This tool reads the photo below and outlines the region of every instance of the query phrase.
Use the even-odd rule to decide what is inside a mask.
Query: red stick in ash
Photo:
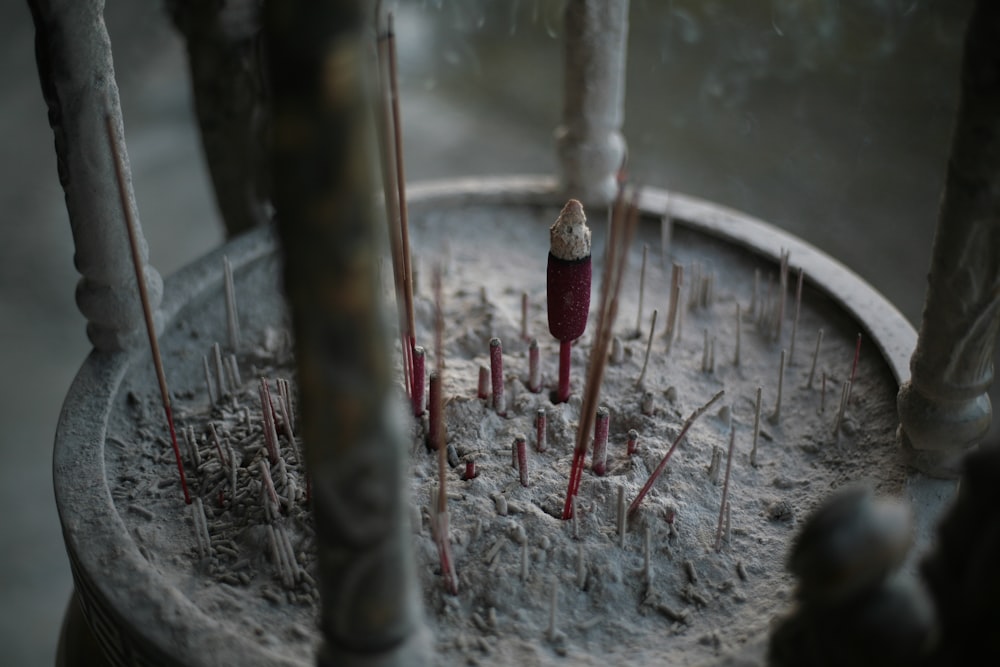
[[[589,311],[592,273],[591,252],[591,235],[581,203],[575,199],[570,199],[550,229],[550,249],[547,266],[547,301],[548,323],[550,332],[560,343],[559,381],[555,399],[557,403],[566,402],[570,394],[570,354],[572,342],[582,335],[586,327]]]

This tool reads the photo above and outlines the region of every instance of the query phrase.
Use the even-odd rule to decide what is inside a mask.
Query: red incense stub
[[[478,386],[477,395],[479,399],[487,399],[490,395],[490,384],[491,380],[490,375],[490,370],[484,366],[480,366],[479,369]]]
[[[547,443],[547,420],[545,408],[539,408],[536,413],[536,418],[535,422],[536,430],[536,450],[543,453],[546,449]]]
[[[514,441],[514,448],[520,484],[524,487],[529,487],[526,437],[522,434],[516,434]]]
[[[424,409],[425,353],[424,347],[419,346],[415,346],[412,351],[413,355],[412,362],[412,407],[414,417],[419,418],[424,414],[425,408]]]
[[[434,450],[439,449],[440,437],[442,430],[442,417],[441,413],[442,407],[440,379],[439,374],[433,370],[429,374],[429,411],[428,428],[426,442],[428,448]]]
[[[537,339],[532,338],[529,345],[529,364],[528,387],[529,391],[538,394],[541,390],[540,352]]]
[[[494,337],[489,341],[490,353],[490,367],[493,401],[492,400],[493,408],[500,417],[506,416],[506,404],[504,396],[504,385],[502,351],[502,345],[499,338]]]
[[[582,206],[578,200],[570,199],[550,229],[550,249],[547,266],[547,303],[548,325],[551,334],[560,341],[560,357],[559,384],[555,400],[564,403],[569,397],[569,367],[571,343],[582,335],[586,327],[589,312],[592,271],[591,256],[591,233],[587,225]]]
[[[638,443],[638,433],[636,429],[629,429],[627,436],[627,456],[631,457],[635,454],[637,449]]]

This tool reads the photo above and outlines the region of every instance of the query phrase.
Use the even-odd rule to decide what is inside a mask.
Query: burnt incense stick
[[[223,362],[222,358],[221,349],[218,343],[214,343],[212,349],[213,353],[215,376],[220,399],[227,395],[229,391],[227,387]]]
[[[755,407],[755,413],[753,430],[752,445],[750,456],[750,462],[752,466],[757,467],[757,448],[760,430],[761,403],[762,401],[762,387],[758,386],[756,390]]]
[[[821,413],[825,411],[825,402],[827,379],[827,375],[825,371],[823,371],[821,381],[820,409]]]
[[[670,458],[695,421],[703,414],[716,402],[724,396],[726,390],[720,390],[707,402],[693,412],[685,422],[671,446],[629,507],[628,514],[633,515],[638,509],[642,501],[664,470]]]
[[[538,394],[541,390],[540,350],[537,339],[532,338],[530,343],[528,352],[529,360],[528,387],[529,391]]]
[[[630,457],[635,454],[638,444],[638,431],[635,429],[630,429],[627,434],[627,447],[626,454]]]
[[[477,397],[484,400],[489,398],[490,394],[490,370],[484,366],[480,366],[479,371],[477,391]]]
[[[801,306],[804,273],[801,267],[798,272],[795,301],[795,305],[792,326],[791,337],[789,345],[788,365],[792,367],[793,363],[797,332]]]
[[[525,290],[521,295],[521,339],[526,342],[530,340],[529,329],[529,320],[528,316],[529,310],[529,295]]]
[[[741,338],[741,306],[737,301],[736,306],[736,319],[735,323],[736,327],[735,337],[734,366],[740,366]]]
[[[592,459],[592,472],[598,476],[604,476],[607,469],[607,453],[610,413],[607,407],[602,406],[597,409],[594,431],[594,441]]]
[[[425,396],[424,393],[425,371],[425,351],[423,347],[419,346],[413,346],[412,373],[413,376],[411,398],[412,396],[412,413],[414,417],[418,419],[423,416],[425,410],[424,405]]]
[[[824,330],[821,327],[818,331],[817,338],[806,387],[811,389],[813,383],[818,357],[824,334]]]
[[[240,342],[240,331],[233,276],[231,263],[227,255],[223,255],[224,281],[224,287],[227,321],[227,327],[230,349],[234,352],[238,350]]]
[[[522,487],[529,487],[529,481],[526,437],[522,434],[516,434],[514,441],[514,446],[516,462],[519,475],[519,480]]]
[[[492,390],[492,405],[497,414],[502,417],[507,415],[504,393],[504,382],[502,350],[502,344],[499,338],[493,337],[489,343],[491,380]]]
[[[642,322],[646,269],[648,249],[648,244],[643,244],[643,249],[639,282],[639,289],[637,313],[637,317],[635,331],[635,337],[641,336],[642,330]]]
[[[111,151],[113,156],[118,188],[126,225],[138,290],[162,401],[185,502],[190,505],[192,501],[187,484],[184,467],[177,441],[170,399],[145,278],[142,259],[136,231],[136,223],[128,197],[123,157],[117,142],[113,118],[109,113],[105,118]]]
[[[634,192],[632,202],[626,206],[624,196],[625,184],[620,184],[612,213],[611,226],[606,248],[598,310],[598,327],[591,350],[585,387],[567,491],[567,495],[562,515],[564,520],[573,517],[573,503],[580,486],[587,449],[588,437],[594,421],[602,381],[608,358],[608,351],[618,308],[618,299],[627,263],[628,251],[638,220],[638,191]]]
[[[735,441],[735,426],[731,424],[730,431],[730,437],[726,464],[719,517],[716,535],[715,550],[717,552],[721,551],[723,532],[725,526],[726,510],[728,506],[728,495]]]
[[[673,342],[675,338],[675,329],[678,325],[677,322],[680,294],[683,282],[683,266],[675,262],[672,266],[671,279],[671,286],[669,298],[667,322],[665,330],[663,335],[667,342],[667,352],[669,353]]]
[[[838,411],[834,423],[833,432],[835,436],[839,433],[849,398],[851,385],[850,381],[845,381],[842,386],[842,393]]]
[[[642,387],[647,369],[654,335],[658,311],[655,308],[652,314],[651,322],[643,364],[640,374],[636,382],[636,387]]]
[[[862,339],[862,335],[859,331],[857,335],[857,339],[854,357],[852,364],[852,368],[848,386],[847,394],[845,400],[849,403],[855,380],[860,354]]]
[[[776,318],[773,337],[775,341],[781,341],[784,320],[787,295],[788,281],[788,272],[790,252],[782,249],[781,253],[779,277],[779,291]]]
[[[667,204],[667,211],[661,216],[660,231],[661,268],[665,270],[672,238],[673,219],[669,209],[669,203]]]
[[[211,371],[207,357],[203,355],[203,365],[205,381],[210,405],[213,406],[216,402],[216,395],[213,386]]]
[[[545,452],[547,445],[547,418],[545,408],[539,408],[536,413],[535,428],[536,426],[536,450],[539,452]]]
[[[627,523],[626,518],[625,490],[624,485],[618,483],[617,490],[616,517],[617,530],[619,537],[619,547],[624,549]]]
[[[783,386],[783,380],[785,372],[786,360],[786,350],[782,349],[780,355],[778,381],[776,401],[774,410],[770,417],[770,420],[775,423],[779,421],[782,400]]]
[[[443,393],[442,388],[444,375],[443,342],[444,323],[442,278],[440,265],[435,265],[432,275],[435,309],[434,323],[435,327],[435,360],[438,391],[432,392],[436,411],[440,421],[435,436],[434,444],[437,450],[439,480],[435,527],[435,536],[438,546],[442,576],[446,590],[453,595],[458,594],[458,578],[454,571],[450,545],[448,509],[447,504],[447,474],[448,466],[446,440],[443,419]]]

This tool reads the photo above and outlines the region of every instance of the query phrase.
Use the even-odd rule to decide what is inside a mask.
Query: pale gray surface
[[[745,3],[689,0],[667,3],[633,0],[625,134],[630,146],[632,175],[638,180],[712,199],[769,221],[805,238],[858,271],[917,323],[955,103],[959,47],[968,1],[948,3],[873,1],[849,14],[835,2],[796,14],[793,0],[759,3],[765,9],[732,11]],[[0,246],[0,426],[0,497],[4,506],[0,558],[0,664],[50,665],[70,580],[51,492],[51,445],[61,400],[88,348],[82,319],[72,302],[75,283],[69,227],[55,171],[55,159],[33,61],[33,32],[27,8],[18,2],[0,3],[0,55],[4,76],[0,96],[0,208],[5,216]],[[469,10],[464,0],[412,2],[397,22],[406,90],[403,105],[409,179],[486,173],[553,172],[552,133],[559,117],[559,48],[553,2],[485,3],[489,11]],[[108,13],[138,203],[153,262],[165,276],[221,241],[190,115],[183,50],[155,2],[111,1]]]

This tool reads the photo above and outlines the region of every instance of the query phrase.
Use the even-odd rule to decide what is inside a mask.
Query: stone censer
[[[179,423],[195,502],[186,508],[175,484],[156,395],[105,120],[124,155],[116,92],[99,2],[52,8],[38,3],[39,65],[54,125],[81,275],[78,300],[95,347],[67,396],[54,450],[56,495],[76,586],[61,644],[61,664],[418,664],[503,663],[532,656],[541,665],[679,661],[684,664],[765,664],[770,619],[734,635],[713,627],[708,608],[731,620],[752,612],[780,618],[793,604],[781,595],[759,607],[751,591],[764,580],[791,591],[783,557],[795,545],[801,555],[828,535],[861,534],[886,543],[911,580],[953,491],[960,458],[986,432],[996,317],[991,305],[948,319],[974,322],[957,358],[941,351],[935,300],[959,235],[967,245],[986,227],[957,228],[971,204],[954,184],[995,167],[961,137],[984,117],[976,105],[983,91],[966,86],[943,217],[921,339],[884,298],[824,253],[758,220],[681,194],[646,188],[635,198],[639,239],[661,247],[663,267],[650,269],[648,303],[666,304],[669,266],[689,266],[683,334],[674,333],[645,381],[622,380],[643,357],[648,319],[632,297],[622,298],[622,318],[638,313],[635,337],[620,325],[621,360],[611,360],[607,378],[630,388],[605,392],[614,419],[643,433],[639,453],[657,460],[687,412],[709,396],[684,396],[702,385],[737,394],[726,410],[706,416],[670,469],[669,491],[657,491],[643,514],[606,545],[551,517],[544,497],[527,496],[513,483],[487,488],[500,474],[497,452],[451,438],[457,456],[479,463],[478,477],[460,480],[457,460],[449,474],[450,504],[489,498],[497,509],[466,527],[451,507],[459,593],[444,591],[427,534],[434,487],[408,478],[437,457],[421,448],[426,422],[399,413],[398,359],[383,331],[385,287],[369,183],[360,61],[369,36],[360,3],[327,3],[307,13],[286,3],[263,8],[273,140],[270,164],[277,229],[251,228],[164,283],[148,264],[143,268]],[[500,419],[475,393],[473,371],[487,352],[471,349],[447,362],[452,434],[471,422],[510,460],[510,435],[545,405],[554,452],[537,451],[536,491],[554,470],[566,475],[566,436],[551,424],[561,418],[570,432],[582,418],[579,400],[556,407],[522,388],[526,354],[513,351],[516,304],[542,299],[530,283],[479,289],[464,246],[448,234],[517,224],[543,232],[568,196],[585,201],[598,247],[611,242],[599,220],[618,191],[627,4],[580,1],[567,4],[566,109],[558,137],[560,176],[447,181],[410,187],[406,198],[417,252],[440,248],[448,301],[481,296],[489,335],[468,324],[475,340],[503,335],[513,378],[506,381],[512,415]],[[767,479],[773,488],[809,487],[791,502],[752,496],[753,511],[734,506],[725,548],[700,535],[701,512],[720,494],[713,430],[749,437],[751,387],[767,383],[767,439],[827,472],[787,472]],[[574,596],[630,594],[629,581],[600,577],[602,554],[620,539],[616,560],[646,562],[635,624],[671,629],[670,642],[653,643],[658,630],[622,637],[643,645],[590,656],[594,634],[613,640],[616,632],[561,607]],[[830,376],[829,404],[818,408],[819,380],[809,371],[809,392],[800,389],[818,328],[827,331],[825,354],[852,347],[855,332],[866,340],[855,400],[838,398],[841,381],[855,381],[849,354]],[[494,552],[481,577],[506,577],[508,552],[542,571],[534,593],[552,603],[514,602],[473,592],[480,546]],[[816,583],[798,559],[796,605],[770,658],[775,665],[792,656],[817,665],[795,637],[818,628]],[[850,512],[830,518],[822,499],[857,476],[914,505],[916,547],[907,561],[907,520],[853,495]],[[615,483],[621,498],[647,463],[617,455],[609,482],[587,476],[583,530],[609,522]],[[227,488],[226,461],[257,497],[274,485],[278,511],[260,522],[271,532],[246,529],[228,542],[219,520],[237,513],[238,480]],[[948,610],[919,591],[897,596],[906,628],[946,627],[941,644],[920,646],[922,660],[949,656]],[[800,276],[803,321],[794,364],[793,302],[768,326],[766,276]],[[294,399],[250,417],[240,377],[293,378]],[[242,442],[265,443],[268,418],[285,443],[269,464],[253,443],[236,467],[236,430],[213,443],[198,416],[219,425],[251,424]],[[230,199],[225,220],[234,233],[264,214],[266,196]],[[434,302],[425,275],[415,330],[431,349]],[[218,196],[227,199],[227,177],[257,183],[259,173],[234,177],[206,140]],[[735,470],[734,495],[750,489],[770,453],[762,446],[761,463]],[[263,621],[234,621],[242,589],[257,597]],[[871,660],[882,627],[873,622],[856,655]],[[843,589],[881,586],[883,572],[871,581],[844,580]],[[679,597],[649,602],[658,581]],[[816,341],[813,368],[834,368]],[[967,71],[982,58],[972,29]],[[896,442],[895,393],[900,385],[901,444]],[[586,365],[591,341],[584,339],[574,353]],[[873,570],[885,566],[879,555],[861,550]],[[574,590],[559,571],[583,572]],[[250,141],[260,129],[248,123],[238,141]],[[868,426],[878,413],[892,415],[881,427]],[[466,638],[481,621],[484,640]],[[971,269],[960,288],[983,278]],[[883,476],[865,474],[865,467],[884,466]],[[696,482],[706,494],[680,493]],[[863,604],[848,596],[832,605]]]

